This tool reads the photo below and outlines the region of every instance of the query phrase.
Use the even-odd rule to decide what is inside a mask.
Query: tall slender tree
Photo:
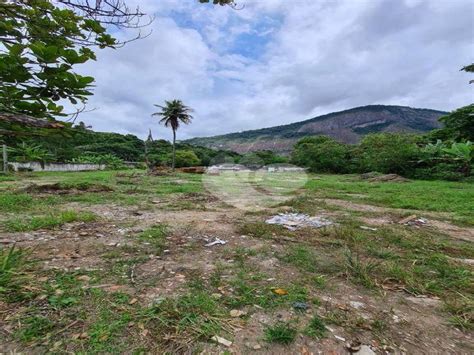
[[[176,151],[175,147],[176,139],[176,132],[181,124],[190,124],[193,118],[191,114],[193,110],[189,107],[183,104],[182,100],[174,100],[170,101],[165,101],[165,105],[153,105],[161,109],[161,111],[153,113],[152,116],[158,116],[162,118],[158,121],[166,127],[171,127],[173,134],[173,139],[172,164],[172,168],[173,172],[175,169]]]

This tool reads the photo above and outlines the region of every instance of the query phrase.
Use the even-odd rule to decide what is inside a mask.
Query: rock
[[[416,304],[429,307],[436,307],[440,305],[441,303],[440,299],[425,297],[416,297],[410,296],[412,297],[407,297],[407,301],[408,300]]]
[[[349,303],[352,308],[359,309],[365,307],[365,304],[361,302],[354,301],[350,301]]]
[[[229,347],[232,345],[232,342],[224,338],[218,336],[214,336],[210,339],[222,345]]]
[[[77,280],[87,282],[89,282],[91,279],[92,278],[86,275],[82,275],[80,276],[79,277],[78,275]]]
[[[362,355],[375,355],[376,353],[367,345],[361,345],[360,348],[355,354]]]

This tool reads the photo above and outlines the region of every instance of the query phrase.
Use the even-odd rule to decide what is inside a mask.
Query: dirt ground
[[[5,247],[13,245],[31,250],[31,259],[38,260],[40,270],[103,272],[108,273],[115,253],[123,257],[140,255],[142,259],[131,264],[127,275],[122,275],[123,282],[114,281],[94,284],[85,283],[84,287],[99,288],[109,293],[120,291],[129,295],[140,307],[148,307],[158,299],[175,296],[185,292],[187,283],[199,278],[206,284],[217,269],[221,270],[221,285],[212,292],[218,302],[220,298],[233,294],[233,284],[225,282],[235,277],[238,253],[245,251],[246,270],[262,275],[258,282],[259,287],[285,287],[300,279],[306,285],[309,298],[319,302],[308,302],[308,309],[299,312],[290,305],[270,309],[248,303],[238,309],[244,313],[241,317],[228,317],[232,330],[221,336],[233,342],[230,346],[203,341],[189,347],[185,352],[247,354],[253,353],[272,354],[379,354],[386,353],[403,354],[471,354],[474,350],[472,333],[461,330],[449,324],[440,299],[434,296],[411,293],[404,287],[382,285],[374,290],[350,281],[343,272],[322,272],[326,280],[322,287],[314,287],[299,268],[282,260],[289,247],[300,243],[274,235],[268,239],[242,234],[242,225],[251,222],[260,223],[267,218],[293,206],[278,206],[254,214],[225,204],[211,196],[190,194],[182,198],[195,203],[199,200],[200,208],[175,210],[167,207],[168,200],[155,202],[146,208],[109,203],[86,206],[73,202],[63,205],[64,210],[86,210],[94,213],[100,218],[93,222],[73,222],[51,230],[0,233],[0,243]],[[375,229],[388,225],[396,225],[404,211],[326,198],[325,203],[339,209],[319,211],[336,221],[352,210],[369,214],[356,217],[360,224]],[[15,325],[10,321],[21,310],[3,301],[0,305],[0,353],[35,353],[68,351],[67,346],[22,343],[14,338]],[[279,322],[296,324],[301,330],[315,314],[325,319],[338,317],[344,321],[326,323],[327,334],[319,340],[299,332],[292,344],[286,345],[265,341],[265,328]],[[457,226],[445,221],[432,219],[433,214],[426,212],[419,215],[430,216],[428,223],[418,228],[444,233],[455,240],[474,242],[474,229]],[[133,237],[156,224],[171,225],[171,231],[166,238],[166,248],[157,256],[146,242]],[[61,332],[65,338],[88,331],[81,320]],[[330,259],[335,249],[312,247],[321,264]],[[216,238],[226,241],[224,245],[205,246]],[[470,263],[461,257],[461,263]],[[317,238],[325,239],[324,233]]]

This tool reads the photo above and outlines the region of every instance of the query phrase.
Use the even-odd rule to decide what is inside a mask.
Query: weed
[[[297,334],[297,330],[288,323],[280,322],[272,326],[267,327],[265,330],[265,339],[267,342],[271,342],[284,344],[288,344],[292,343],[295,339]]]
[[[363,285],[368,288],[372,288],[376,285],[374,279],[372,275],[378,264],[368,261],[362,261],[358,255],[354,255],[350,249],[346,249],[344,252],[345,258],[346,272],[349,277],[355,280]]]
[[[327,331],[326,327],[322,318],[315,314],[308,324],[305,330],[305,334],[310,337],[320,339],[324,337]]]
[[[24,250],[18,249],[14,247],[7,249],[0,249],[0,297],[10,302],[20,301],[31,296],[32,295],[31,291],[27,291],[24,287],[30,279],[25,275],[25,270],[30,262],[28,261]]]
[[[297,246],[293,246],[289,249],[287,254],[281,258],[286,262],[296,266],[302,271],[313,272],[317,272],[317,261],[316,254],[307,246],[303,246],[299,245]]]
[[[226,329],[224,317],[226,313],[214,299],[205,292],[193,290],[191,293],[175,298],[167,298],[162,302],[150,308],[145,310],[141,316],[142,320],[147,327],[154,330],[160,337],[164,343],[165,348],[169,351],[178,352],[183,352],[188,349],[190,343],[202,340],[208,340],[215,335]]]
[[[54,328],[54,323],[46,317],[40,316],[30,316],[23,320],[22,327],[16,332],[16,336],[21,340],[27,342],[38,339],[43,338]]]

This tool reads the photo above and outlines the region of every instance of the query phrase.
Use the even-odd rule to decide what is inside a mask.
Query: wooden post
[[[8,173],[8,159],[7,148],[6,144],[3,144],[3,171],[4,173]]]

